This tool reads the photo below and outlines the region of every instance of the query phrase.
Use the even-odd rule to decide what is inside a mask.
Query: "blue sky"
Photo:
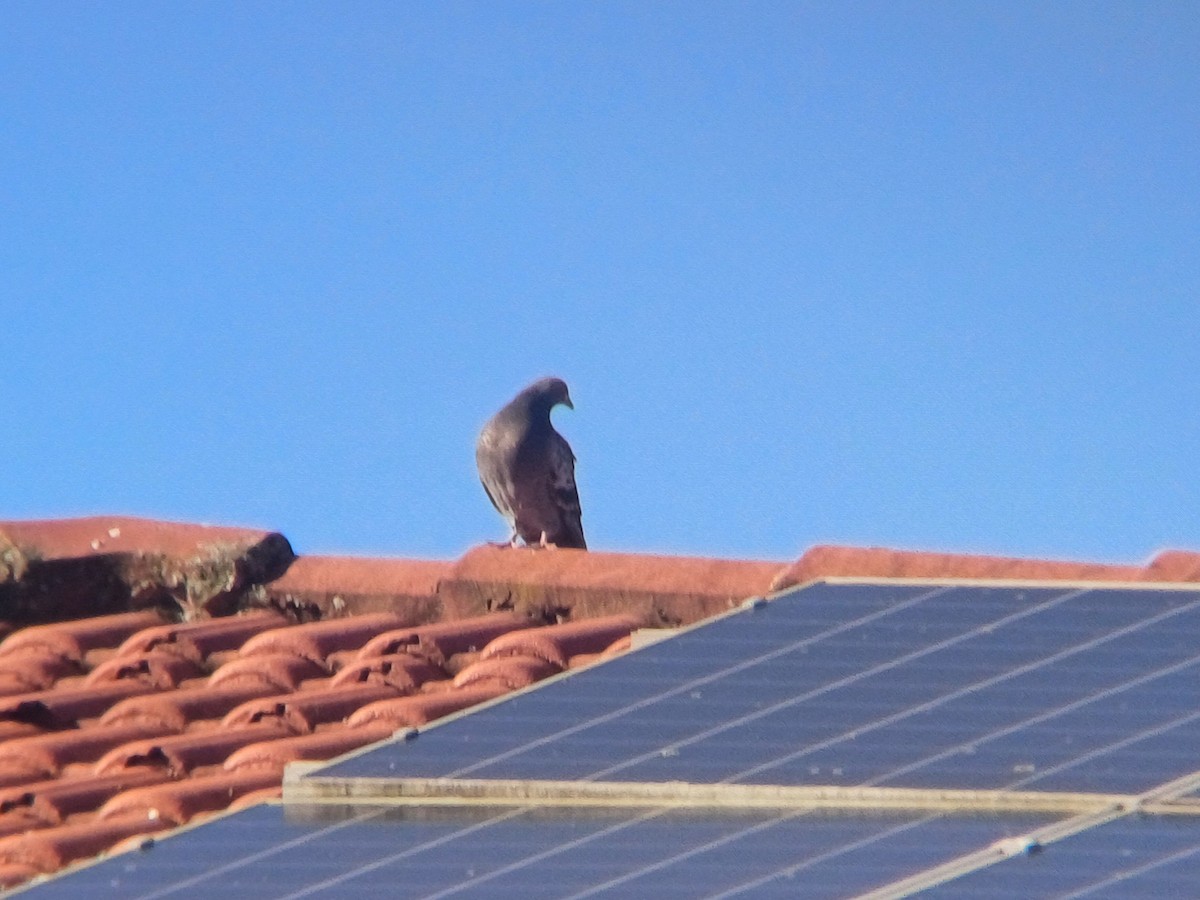
[[[1189,2],[487,3],[6,3],[0,11],[0,443],[5,461],[0,520],[112,512],[280,529],[300,551],[448,557],[506,533],[474,475],[473,443],[480,424],[525,383],[545,373],[566,378],[577,406],[554,415],[576,451],[586,531],[592,548],[786,559],[821,541],[1134,562],[1165,546],[1200,548],[1200,417],[1196,410],[1200,311],[1200,12]]]

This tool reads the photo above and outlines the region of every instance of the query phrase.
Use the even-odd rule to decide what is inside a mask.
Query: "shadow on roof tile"
[[[404,694],[415,691],[428,681],[446,679],[446,673],[427,659],[406,653],[398,653],[390,655],[365,658],[344,667],[333,678],[331,684],[337,686],[356,684],[373,684],[386,685]]]
[[[10,696],[0,699],[0,720],[24,722],[47,728],[73,728],[82,720],[100,716],[112,707],[128,699],[155,692],[152,686],[134,679],[85,686],[59,687],[42,691]]]
[[[60,678],[84,674],[80,664],[46,648],[30,648],[25,651],[0,658],[0,695],[28,693],[50,689]]]

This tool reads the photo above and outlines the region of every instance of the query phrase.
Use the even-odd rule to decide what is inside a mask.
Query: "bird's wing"
[[[504,461],[504,454],[498,443],[494,428],[490,424],[481,434],[476,446],[476,460],[478,472],[482,486],[493,505],[511,524],[514,514],[513,488],[511,475]]]
[[[575,456],[566,440],[556,432],[552,432],[552,436],[549,446],[549,473],[551,498],[560,515],[562,530],[554,542],[557,546],[587,549],[581,519],[581,506],[574,475]]]

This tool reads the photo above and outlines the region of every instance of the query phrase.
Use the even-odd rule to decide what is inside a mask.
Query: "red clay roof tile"
[[[161,623],[161,617],[156,613],[146,611],[101,616],[69,622],[31,626],[13,633],[0,644],[0,658],[34,648],[42,652],[47,651],[81,664],[87,651],[100,647],[111,647],[140,630]]]
[[[127,789],[158,783],[170,777],[165,771],[147,768],[137,768],[106,774],[70,779],[58,779],[22,785],[18,788],[9,788],[0,792],[0,816],[23,811],[36,819],[40,826],[63,824],[68,817],[95,810],[110,798]]]
[[[178,656],[156,651],[115,656],[106,662],[94,667],[83,683],[88,686],[127,679],[136,680],[157,690],[164,690],[176,687],[184,680],[203,676],[203,671],[196,663]]]
[[[382,612],[405,611],[410,622],[436,621],[442,617],[441,605],[436,596],[439,581],[450,568],[451,563],[438,561],[322,556],[302,556],[295,560],[286,573],[266,586],[268,597],[282,608],[318,614],[323,617]]]
[[[217,668],[208,681],[210,687],[224,686],[257,685],[283,693],[298,689],[302,682],[327,675],[324,668],[312,660],[289,654],[271,653],[234,659]]]
[[[347,725],[352,728],[383,726],[394,731],[406,727],[419,727],[440,718],[502,695],[507,692],[492,682],[485,687],[459,689],[378,701],[364,706],[348,718]]]
[[[387,631],[370,640],[358,653],[359,658],[388,655],[403,651],[425,655],[441,665],[454,654],[480,650],[493,639],[511,631],[527,628],[532,624],[529,620],[514,613],[504,612],[411,628]]]
[[[68,763],[94,762],[111,749],[134,740],[157,736],[164,732],[137,725],[117,725],[117,726],[76,729],[10,740],[0,745],[0,773],[23,773],[27,780],[38,780],[56,777]]]
[[[0,743],[18,737],[24,737],[44,733],[46,730],[30,723],[7,721],[0,721]]]
[[[153,692],[153,687],[137,680],[124,680],[93,685],[65,686],[61,683],[52,689],[0,698],[0,719],[30,723],[49,728],[75,727],[80,720],[98,717],[115,704],[126,699]]]
[[[1146,580],[1172,582],[1193,582],[1200,581],[1200,553],[1184,551],[1172,550],[1159,553],[1146,568],[1143,576]]]
[[[7,837],[13,835],[19,835],[38,828],[47,827],[55,823],[42,820],[30,810],[24,809],[17,809],[10,813],[0,815],[0,837]]]
[[[634,618],[623,614],[513,632],[500,636],[488,644],[482,651],[482,659],[504,656],[530,656],[542,658],[563,669],[572,655],[588,652],[601,652],[615,641],[628,636],[640,623]]]
[[[410,625],[405,615],[397,613],[373,613],[345,619],[336,619],[278,628],[257,635],[246,641],[241,650],[242,657],[283,653],[307,659],[323,665],[327,656],[336,651],[356,650],[381,632]]]
[[[236,729],[224,729],[170,736],[124,743],[102,757],[94,766],[94,771],[98,776],[145,768],[159,769],[174,779],[185,777],[199,767],[221,765],[231,753],[247,745],[291,734],[275,722]]]
[[[0,888],[6,888],[15,887],[43,873],[35,867],[23,864],[2,864],[0,868]]]
[[[82,674],[83,670],[79,663],[70,660],[47,648],[36,649],[30,648],[24,651],[0,658],[0,694],[5,695],[34,692],[50,688],[59,678]]]
[[[551,675],[560,672],[564,667],[548,661],[544,657],[505,655],[498,657],[484,659],[466,668],[455,677],[453,683],[456,688],[478,687],[494,683],[507,690],[522,688]]]
[[[779,563],[549,549],[482,546],[472,549],[455,564],[438,589],[449,618],[476,615],[487,611],[511,609],[538,621],[555,621],[566,616],[576,619],[618,614],[632,615],[645,625],[674,625],[690,623],[730,608],[747,597],[765,592],[780,567]]]
[[[234,772],[223,772],[203,777],[196,777],[178,782],[166,782],[153,786],[131,789],[113,797],[102,806],[97,817],[98,824],[111,819],[122,821],[130,817],[139,817],[170,825],[185,824],[199,813],[225,810],[234,799],[247,793],[274,786],[279,781],[275,772],[252,769]]]
[[[127,723],[139,723],[160,729],[157,733],[182,732],[197,720],[217,720],[239,705],[253,699],[274,695],[274,689],[244,685],[231,687],[206,687],[181,690],[132,698],[115,705],[101,718],[101,724],[112,725]]]
[[[244,793],[234,799],[229,805],[228,809],[232,811],[259,804],[271,800],[279,800],[283,794],[281,785],[277,784]]]
[[[955,578],[1037,580],[1132,581],[1138,579],[1143,571],[1139,567],[1008,558],[995,556],[922,552],[885,549],[832,546],[816,546],[807,551],[800,559],[777,575],[769,588],[775,591],[825,577]]]
[[[128,816],[41,829],[0,839],[0,866],[26,866],[40,872],[52,872],[75,860],[93,856],[108,849],[118,842],[133,835],[154,833],[170,827],[170,822],[148,819],[143,816]]]
[[[336,686],[364,683],[386,685],[401,693],[407,693],[417,689],[427,681],[446,678],[446,673],[427,659],[406,653],[398,653],[389,655],[362,659],[343,668],[332,678],[331,685]]]
[[[124,516],[98,516],[55,520],[0,521],[0,528],[16,546],[37,550],[39,558],[50,559],[83,557],[99,553],[105,554],[139,552],[183,557],[217,544],[247,545],[259,542],[271,532],[253,529],[178,523]]]
[[[251,724],[263,722],[279,722],[294,734],[312,733],[319,725],[343,721],[362,706],[378,700],[396,696],[397,691],[385,685],[368,684],[333,688],[324,691],[304,692],[249,701],[232,710],[222,721],[223,728],[241,728]]]
[[[225,769],[232,771],[254,768],[264,768],[279,772],[291,761],[328,760],[360,747],[391,737],[393,730],[385,725],[346,728],[259,742],[242,748],[229,756],[224,765]]]
[[[210,654],[238,649],[249,637],[288,624],[284,617],[274,612],[248,614],[182,624],[170,624],[147,628],[130,636],[119,648],[119,655],[143,653],[154,650],[176,654],[197,663],[204,661]]]

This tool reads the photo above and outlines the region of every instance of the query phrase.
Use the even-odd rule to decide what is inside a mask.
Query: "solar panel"
[[[1128,816],[1070,837],[1047,848],[1043,852],[1015,858],[968,874],[921,895],[930,898],[972,898],[1001,896],[1019,887],[1021,897],[1087,897],[1096,899],[1125,900],[1130,897],[1178,898],[1195,896],[1200,882],[1200,831],[1195,820],[1161,816]]]
[[[1199,770],[1200,590],[1002,586],[818,584],[736,612],[589,669],[548,682],[400,741],[346,759],[305,780],[314,785],[366,778],[531,779],[585,782],[921,788],[1139,795]],[[191,891],[253,897],[341,896],[386,890],[396,896],[796,896],[850,896],[896,883],[962,856],[968,861],[950,884],[978,885],[979,896],[1041,894],[1039,885],[1119,878],[1113,885],[1194,875],[1200,816],[1132,818],[1127,797],[1074,835],[1048,843],[1042,853],[1008,860],[984,847],[1043,828],[1073,814],[894,811],[885,814],[645,809],[549,810],[517,806],[455,811],[358,805],[324,809],[296,805],[248,810],[164,840],[148,853],[116,858],[41,886],[47,896],[182,896]],[[1087,861],[1104,842],[1127,839],[1139,848],[1127,861],[1109,866]],[[1177,850],[1155,848],[1159,829],[1177,837]]]
[[[160,841],[153,849],[118,857],[51,881],[31,893],[45,898],[119,897],[123,900],[220,895],[224,900],[345,896],[562,898],[591,896],[686,897],[749,894],[756,897],[843,896],[871,888],[1046,820],[1042,817],[881,815],[869,816],[736,814],[702,815],[665,810],[563,812],[518,810],[484,813],[459,810],[400,810],[384,807],[317,809],[264,805]]]
[[[1138,792],[1192,770],[1200,720],[1190,689],[1200,670],[1200,593],[1192,591],[928,587],[879,595],[876,588],[857,585],[822,585],[731,616],[434,729],[413,742],[379,748],[329,768],[324,774],[336,777],[414,775],[451,777],[888,785],[993,788],[1034,786],[1057,790]]]

